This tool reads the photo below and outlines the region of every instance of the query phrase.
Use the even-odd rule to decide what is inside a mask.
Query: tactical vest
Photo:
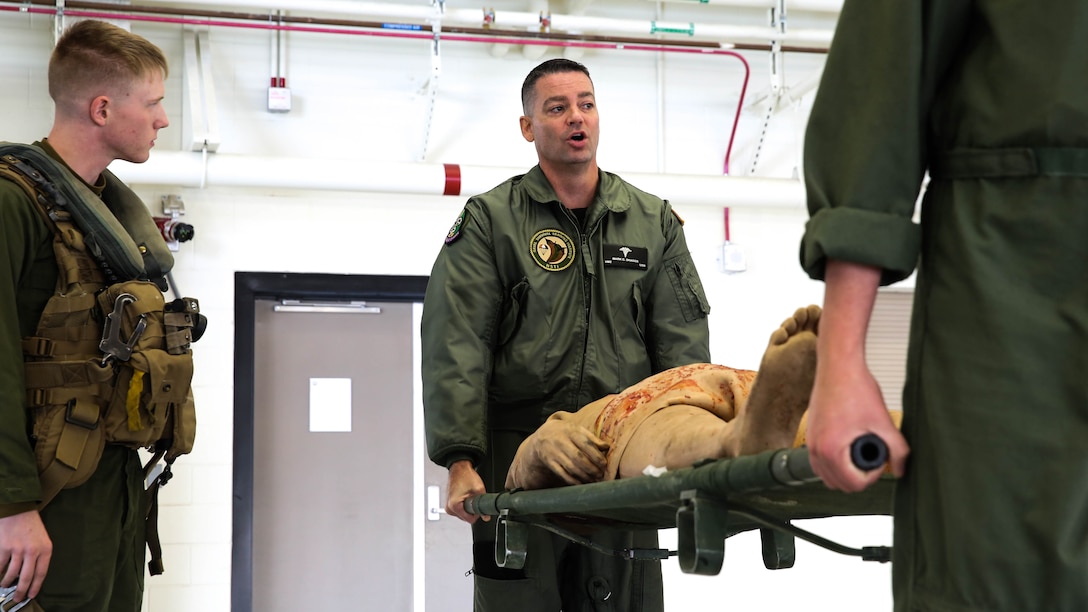
[[[154,235],[160,244],[136,238],[126,225],[122,235],[108,222],[143,217],[153,224],[142,202],[107,171],[107,190],[114,189],[114,208],[140,208],[123,212],[103,209],[101,200],[80,181],[69,179],[68,171],[36,149],[0,144],[0,176],[13,181],[26,191],[54,232],[53,247],[59,269],[56,291],[45,307],[33,336],[23,338],[27,399],[32,438],[42,485],[43,507],[62,489],[81,485],[94,473],[106,443],[150,450],[154,456],[145,468],[148,472],[165,457],[165,471],[155,475],[149,489],[148,541],[152,546],[152,574],[161,573],[156,528],[158,487],[170,478],[170,467],[177,456],[191,451],[195,436],[195,410],[191,393],[193,362],[190,346],[203,330],[204,321],[195,298],[179,298],[166,304],[161,286],[149,280],[148,271],[161,272],[159,261],[173,262],[160,235]]]

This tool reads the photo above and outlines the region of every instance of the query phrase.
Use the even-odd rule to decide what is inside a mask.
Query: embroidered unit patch
[[[461,212],[450,229],[444,241],[445,244],[449,245],[458,239],[461,235],[463,225],[468,217],[467,207],[461,211]]]
[[[550,271],[561,271],[570,266],[575,257],[575,248],[574,241],[564,233],[556,229],[546,229],[537,232],[532,239],[530,247],[533,259],[544,269]]]

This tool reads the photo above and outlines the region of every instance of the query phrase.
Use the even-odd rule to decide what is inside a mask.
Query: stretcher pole
[[[812,470],[807,447],[776,450],[728,459],[712,460],[657,476],[647,476],[539,490],[517,490],[479,495],[465,500],[464,509],[471,514],[497,517],[496,562],[499,566],[514,569],[524,566],[527,524],[545,525],[548,515],[591,515],[619,508],[659,510],[663,507],[674,506],[681,568],[685,573],[713,575],[720,571],[724,558],[724,542],[731,533],[728,517],[730,513],[738,513],[774,530],[762,532],[765,565],[770,569],[793,566],[793,536],[797,535],[825,547],[872,560],[884,561],[886,552],[883,547],[855,551],[829,542],[790,525],[728,503],[729,497],[821,482]],[[881,468],[887,460],[887,448],[880,438],[870,434],[857,438],[851,448],[851,458],[858,467],[867,471]]]
[[[688,468],[671,471],[656,477],[641,477],[532,491],[513,490],[471,497],[464,502],[464,509],[471,514],[497,516],[505,510],[513,514],[537,515],[570,512],[575,508],[579,512],[592,512],[618,507],[629,507],[674,502],[683,491],[694,488],[730,495],[756,492],[779,487],[800,485],[820,481],[811,469],[807,447],[769,451],[728,459],[714,460]],[[887,449],[882,440],[872,433],[856,439],[851,448],[855,465],[866,471],[882,467],[887,457]]]

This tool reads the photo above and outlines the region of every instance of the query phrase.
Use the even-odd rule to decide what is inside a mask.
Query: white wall
[[[425,275],[465,198],[252,188],[133,185],[157,214],[161,195],[181,194],[197,236],[176,254],[175,279],[182,293],[198,297],[211,323],[198,346],[195,388],[199,401],[200,435],[193,453],[178,464],[175,479],[162,492],[161,524],[167,573],[148,582],[149,611],[229,610],[231,520],[233,284],[234,271],[269,271]],[[289,32],[286,77],[294,95],[292,112],[274,115],[265,110],[272,34],[255,30],[212,28],[210,34],[222,140],[218,153],[375,161],[420,162],[429,98],[423,90],[431,70],[429,42]],[[601,167],[614,172],[720,174],[742,80],[741,62],[725,57],[590,49],[580,57],[593,73],[602,120]],[[748,272],[728,276],[718,271],[717,258],[723,238],[723,208],[672,201],[686,221],[687,238],[712,304],[712,352],[715,362],[755,369],[770,330],[798,306],[822,301],[822,286],[807,279],[796,261],[806,214],[802,206],[732,209],[731,238],[747,252]],[[838,611],[891,609],[888,566],[871,566],[799,544],[797,568],[776,573],[763,569],[754,533],[730,538],[725,571],[714,578],[679,575],[675,562],[666,562],[668,609],[786,610],[799,608]],[[483,44],[443,42],[439,90],[426,150],[425,162],[527,168],[535,162],[534,150],[518,133],[520,80],[538,61],[513,52],[495,58]],[[0,11],[0,117],[0,141],[33,141],[47,134],[52,115],[43,74],[52,42],[52,17]],[[799,172],[801,143],[811,92],[773,116],[764,134],[765,104],[744,109],[732,156],[732,174],[747,175],[761,146],[755,177],[791,178]],[[172,125],[160,134],[157,151],[183,151],[186,116],[181,26],[132,22],[131,28],[164,48],[172,65],[166,100]],[[666,19],[763,25],[764,11],[620,0],[589,3],[588,14],[652,19],[658,9]],[[890,520],[833,518],[817,528],[852,545],[890,544]],[[791,53],[784,69],[787,86],[799,84],[819,73],[823,55]],[[768,89],[768,53],[744,52],[752,70],[748,100]],[[800,22],[831,27],[834,19],[799,16]],[[529,10],[527,2],[488,3],[513,10]]]

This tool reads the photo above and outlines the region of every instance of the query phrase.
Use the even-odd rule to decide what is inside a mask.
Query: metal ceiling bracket
[[[437,99],[439,77],[441,73],[441,53],[440,49],[441,29],[441,21],[439,17],[431,21],[432,31],[431,72],[426,86],[429,96],[426,113],[424,120],[424,127],[423,140],[419,156],[419,161],[426,161],[430,135]],[[439,5],[439,11],[444,10],[444,5]]]
[[[220,144],[220,136],[216,97],[211,64],[211,48],[207,28],[187,29],[184,34],[185,86],[187,90],[189,105],[189,122],[184,126],[190,134],[189,145],[191,151],[202,151],[215,152]]]

